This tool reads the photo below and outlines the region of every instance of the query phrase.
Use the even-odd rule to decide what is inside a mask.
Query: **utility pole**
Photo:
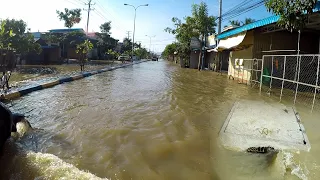
[[[89,3],[84,5],[88,5],[88,9],[83,9],[86,11],[88,11],[87,19],[87,23],[86,32],[88,34],[89,20],[90,15],[90,11],[93,11],[95,9],[90,7],[96,4],[94,3],[95,4],[90,3],[93,1],[91,0],[90,0],[87,2]]]
[[[221,32],[221,28],[222,16],[222,0],[219,0],[219,15],[218,30],[218,34],[222,33]]]
[[[151,54],[151,38],[155,37],[155,35],[153,36],[144,35],[150,38],[149,51]]]
[[[126,31],[127,33],[127,38],[130,39],[130,32],[132,31]]]

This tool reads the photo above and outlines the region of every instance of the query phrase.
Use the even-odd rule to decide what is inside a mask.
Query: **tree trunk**
[[[201,59],[202,55],[203,41],[203,36],[200,43],[201,44],[200,47],[199,59],[198,64],[198,68],[199,72],[201,68],[202,70],[201,65],[202,67]]]

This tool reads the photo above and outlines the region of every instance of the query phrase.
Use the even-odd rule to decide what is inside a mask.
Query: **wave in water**
[[[52,154],[38,152],[28,151],[19,143],[19,139],[28,131],[28,127],[24,124],[20,124],[18,129],[18,133],[13,134],[13,138],[9,139],[5,146],[4,153],[3,157],[1,157],[0,166],[0,179],[26,179],[24,180],[32,179],[36,180],[57,179],[70,179],[88,180],[86,179],[95,180],[108,180],[105,178],[100,178],[89,172],[84,171],[79,169],[73,165],[64,161],[58,157]]]
[[[308,180],[309,171],[305,165],[304,167],[301,163],[297,163],[294,157],[294,153],[285,151],[280,151],[277,158],[275,163],[277,167],[278,166],[282,172],[284,177],[289,176],[294,176],[302,180]]]

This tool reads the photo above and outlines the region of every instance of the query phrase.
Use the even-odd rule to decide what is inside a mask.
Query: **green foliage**
[[[132,50],[126,50],[128,51],[124,51],[122,54],[129,56],[133,55],[132,54]]]
[[[132,43],[131,39],[127,38],[124,38],[123,41],[123,46],[121,51],[124,52],[128,51],[132,51]]]
[[[208,8],[206,3],[205,2],[201,2],[198,6],[198,4],[193,4],[192,7],[192,16],[194,27],[195,30],[203,37],[206,35],[215,33],[216,22],[216,17],[212,16],[209,16],[208,12]]]
[[[69,44],[71,47],[78,47],[76,46],[82,43],[84,43],[84,40],[86,36],[84,33],[78,31],[74,31],[69,33],[68,33],[64,35],[63,43]]]
[[[26,24],[23,20],[7,19],[5,20],[1,20],[0,23],[1,24],[0,29],[0,48],[9,48],[13,49],[19,54],[24,54],[28,52],[34,51],[38,53],[41,53],[41,48],[39,44],[35,42],[34,37],[31,33],[27,32]]]
[[[148,53],[147,49],[143,48],[137,48],[136,50],[135,48],[134,55],[141,59],[147,58],[149,53]]]
[[[111,34],[110,29],[111,31],[111,21],[107,22],[106,22],[100,25],[100,29],[101,33]]]
[[[241,26],[255,22],[257,20],[250,18],[246,18],[244,21],[234,20],[229,21],[230,24],[234,26]],[[226,25],[225,27],[227,27]]]
[[[46,33],[42,35],[42,38],[47,41],[51,43],[59,43],[63,42],[65,38],[64,34],[60,33],[56,33],[48,32],[50,33]]]
[[[168,44],[165,48],[162,54],[163,57],[168,58],[170,56],[174,55],[174,52],[178,50],[178,44],[176,43],[171,43],[173,44]]]
[[[79,44],[83,43],[86,36],[84,33],[77,31],[72,31],[74,32],[64,33],[48,33],[44,34],[42,38],[47,41],[53,43],[62,43],[67,45],[71,47],[75,47]]]
[[[77,49],[76,52],[78,54],[86,54],[93,48],[93,44],[88,40],[86,40],[82,43],[77,45]]]
[[[114,51],[111,49],[109,49],[106,53],[114,56],[117,57],[120,55],[118,52]]]
[[[8,40],[13,36],[13,32],[12,29],[7,29],[6,26],[6,21],[1,21],[0,24],[0,49],[6,49],[11,47],[11,42]]]
[[[241,26],[241,22],[237,20],[233,20],[228,22],[230,23],[230,24],[234,26]]]
[[[78,55],[79,53],[79,60],[80,64],[84,64],[87,60],[87,55],[93,47],[93,44],[88,40],[86,40],[82,43],[77,45],[76,52]]]
[[[28,53],[29,52],[33,52],[31,51],[38,53],[36,54],[40,54],[42,51],[41,45],[40,44],[35,42],[34,40],[34,36],[30,33],[26,33],[21,39],[20,37],[19,43],[15,44],[14,45],[15,48],[17,53],[24,54]]]
[[[61,12],[57,10],[56,12],[58,15],[58,17],[60,21],[64,21],[65,22],[64,26],[69,28],[73,27],[73,26],[81,21],[81,9],[70,9],[66,8],[65,7],[64,12]]]
[[[100,29],[101,33],[96,33],[96,35],[98,38],[98,40],[97,45],[101,53],[103,53],[103,54],[108,52],[108,50],[113,49],[117,46],[118,40],[111,37],[111,31],[110,33],[111,27],[111,21],[107,22],[106,22],[100,25]]]
[[[192,4],[192,16],[188,16],[184,18],[185,22],[183,23],[180,19],[176,18],[171,18],[175,28],[171,28],[169,27],[164,30],[167,32],[175,35],[178,42],[176,45],[176,50],[177,48],[178,55],[184,59],[188,58],[190,54],[190,46],[191,38],[195,37],[201,44],[201,49],[205,45],[204,42],[205,37],[215,33],[216,22],[216,17],[210,15],[209,17],[207,4],[203,2],[199,4]]]
[[[311,14],[317,2],[317,0],[266,0],[265,3],[265,7],[266,5],[268,11],[280,16],[278,23],[280,26],[285,28],[291,31],[296,30],[300,30],[304,28],[307,21],[308,15]]]
[[[250,18],[246,18],[244,22],[241,24],[244,25],[249,24],[254,22],[257,20]]]
[[[81,70],[82,72],[85,63],[88,59],[87,60],[87,55],[93,47],[93,44],[88,40],[86,40],[82,43],[77,45],[76,52],[78,55],[79,53],[79,62]]]

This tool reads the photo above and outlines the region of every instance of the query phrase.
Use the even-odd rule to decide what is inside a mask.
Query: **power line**
[[[155,42],[160,42],[169,41],[173,41],[176,39],[171,38],[169,39],[155,40],[152,41]],[[149,39],[139,39],[139,40],[144,42],[149,41]]]
[[[132,31],[126,31],[127,35],[127,38],[130,39],[130,32]]]
[[[250,0],[245,0],[243,1],[237,5],[230,9],[226,12],[221,15],[224,16],[225,16],[231,13],[244,5],[249,1],[252,1]]]
[[[70,0],[65,0],[68,2],[74,5],[79,6],[79,4],[75,4],[77,3]]]
[[[107,8],[106,10],[102,4],[101,4],[99,0],[97,0],[97,3],[100,8],[102,8],[102,11],[108,13],[106,14],[110,16],[114,19],[118,19],[116,18],[113,16],[111,15],[113,14],[109,14]]]
[[[85,4],[85,2],[81,0],[74,0],[79,2],[81,2],[79,3]]]
[[[113,15],[107,12],[109,11],[105,8],[104,7],[100,2],[101,1],[96,0],[98,1],[96,1],[98,6],[100,9],[102,13],[100,14],[106,13],[106,14],[116,20],[114,21],[112,21],[112,24],[115,24],[118,28],[119,29],[123,29],[123,26],[122,25],[117,23],[118,22],[117,20],[118,19],[113,16],[111,16]],[[103,16],[105,19],[109,20],[111,19],[109,19],[104,16]]]
[[[228,14],[229,15],[225,15],[225,17],[235,16],[233,15],[238,14],[245,12],[244,11],[248,12],[246,11],[248,10],[257,7],[264,4],[264,2],[265,1],[261,0],[260,1],[253,4],[250,4],[245,7],[240,8],[234,11],[233,12]]]
[[[222,21],[228,20],[232,18],[236,17],[242,14],[252,10],[261,6],[264,4],[264,0],[258,0],[260,1],[253,3],[255,4],[248,4],[248,1],[250,0],[245,0],[243,1],[234,7],[232,8],[221,16]],[[220,18],[220,17],[216,19],[219,20]],[[245,5],[246,4],[248,5]]]
[[[102,20],[106,21],[110,21],[110,19],[108,19],[101,13],[96,9],[94,12],[100,17],[102,18]],[[115,28],[121,31],[123,31],[123,29],[119,27],[116,23],[112,22],[112,25],[115,25]]]
[[[90,7],[93,5],[95,5],[95,2],[94,4],[90,3],[93,1],[91,0],[89,0],[87,4],[84,5],[88,5],[88,9],[83,9],[86,11],[88,11],[87,20],[87,24],[86,31],[88,35],[89,22],[90,14],[90,12],[94,10],[95,9]]]
[[[69,0],[65,0],[68,1],[70,3],[71,3],[79,7],[81,5],[89,5],[87,4],[82,0],[71,0],[73,1]],[[90,10],[95,10],[94,12],[103,20],[109,21],[108,20],[102,13],[101,13],[96,9],[92,9]],[[87,9],[83,9],[86,11],[87,11]],[[91,1],[93,0],[89,0]],[[94,5],[93,3],[92,5]]]
[[[225,19],[223,17],[222,21],[230,20],[231,19],[247,12],[257,8],[263,5],[265,3],[263,1],[261,2],[251,6],[247,9],[243,11],[237,13],[232,16],[229,17]]]

